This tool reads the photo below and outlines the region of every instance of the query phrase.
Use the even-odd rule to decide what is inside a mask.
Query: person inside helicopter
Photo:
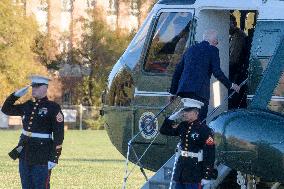
[[[148,55],[146,64],[144,65],[144,69],[146,72],[157,73],[167,73],[171,72],[180,58],[185,48],[187,40],[189,36],[189,30],[191,26],[191,22],[192,16],[190,13],[164,13],[160,15],[158,25],[157,23],[156,31],[153,38],[150,49],[148,51]]]

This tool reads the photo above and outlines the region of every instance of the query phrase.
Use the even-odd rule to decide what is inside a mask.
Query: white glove
[[[53,162],[49,161],[48,162],[48,170],[50,170],[56,166],[57,164]]]
[[[30,86],[30,85],[23,88],[21,88],[21,89],[16,91],[14,94],[16,97],[21,97],[27,93],[28,91],[28,89]]]
[[[178,111],[174,113],[170,116],[169,117],[168,119],[170,120],[174,120],[178,119],[181,115],[181,111],[183,110],[183,108]]]
[[[204,185],[210,184],[209,183],[212,181],[210,180],[202,179],[201,182],[202,187]]]

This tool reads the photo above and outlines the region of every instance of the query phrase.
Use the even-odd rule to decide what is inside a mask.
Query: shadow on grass
[[[111,159],[90,159],[74,158],[62,158],[59,160],[64,161],[72,161],[87,162],[110,162],[114,163],[119,162],[125,162],[125,160]]]

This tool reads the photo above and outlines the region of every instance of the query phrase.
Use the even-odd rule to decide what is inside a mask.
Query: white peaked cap
[[[201,109],[201,107],[205,104],[197,100],[189,98],[182,98],[181,101],[183,102],[184,106],[184,108],[196,108]]]
[[[30,78],[32,82],[32,84],[37,84],[35,83],[43,84],[47,84],[48,86],[48,82],[51,80],[47,77],[38,75],[34,75],[30,76]]]

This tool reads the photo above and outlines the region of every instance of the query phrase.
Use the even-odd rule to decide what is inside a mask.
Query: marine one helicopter
[[[211,96],[209,112],[216,107],[221,106],[212,116],[207,118],[207,124],[216,131],[217,155],[217,161],[232,169],[251,176],[259,188],[264,188],[270,183],[279,183],[272,186],[279,189],[284,182],[284,49],[284,1],[277,0],[161,0],[156,3],[143,24],[124,53],[114,66],[109,76],[107,88],[103,98],[104,105],[102,111],[104,115],[108,134],[113,144],[122,155],[127,156],[128,142],[139,132],[139,136],[132,143],[138,155],[143,153],[153,138],[158,135],[158,130],[165,117],[172,113],[178,105],[178,100],[170,105],[155,119],[155,114],[165,107],[170,96],[169,89],[173,72],[185,49],[198,42],[202,41],[202,34],[207,29],[214,29],[218,31],[220,37],[218,46],[219,50],[222,70],[229,76],[229,34],[230,14],[235,14],[241,28],[248,34],[249,48],[250,53],[248,61],[248,81],[245,99],[248,105],[244,108],[228,109],[228,104],[226,100],[228,93],[227,89],[214,78],[211,79]],[[139,163],[145,168],[156,172],[174,153],[178,140],[172,137],[159,135]],[[136,162],[135,155],[129,155],[130,161]]]

